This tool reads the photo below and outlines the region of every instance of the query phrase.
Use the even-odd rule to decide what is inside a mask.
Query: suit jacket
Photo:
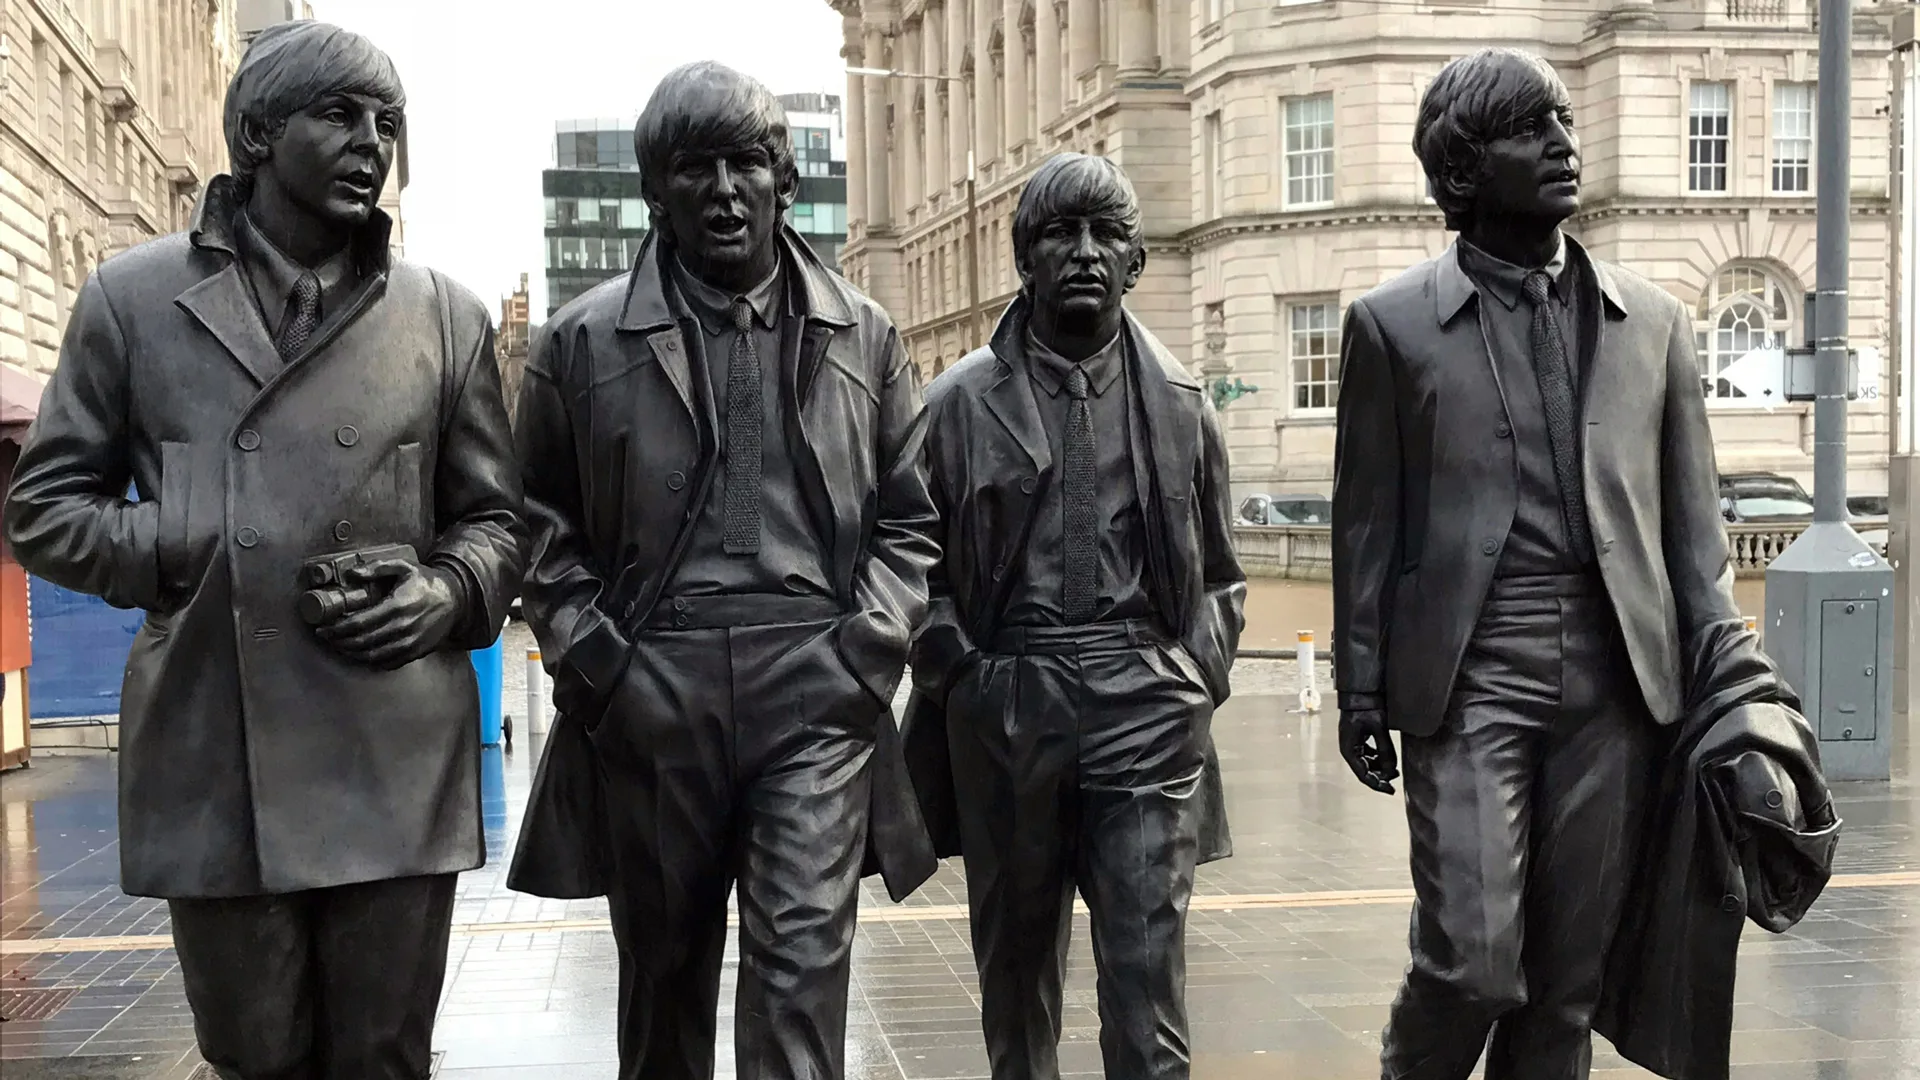
[[[665,291],[672,253],[657,232],[649,236],[630,275],[603,284],[567,305],[542,328],[529,358],[516,425],[533,540],[522,603],[554,679],[556,718],[534,782],[508,882],[514,889],[554,898],[601,895],[607,888],[609,856],[600,774],[586,731],[628,668],[631,642],[678,565],[719,462],[707,395],[696,385],[687,342],[701,331],[691,319],[675,318]],[[792,230],[781,231],[793,316],[784,321],[782,386],[801,488],[827,542],[827,564],[845,614],[835,634],[841,658],[880,702],[890,702],[901,677],[912,629],[926,612],[927,572],[937,559],[936,512],[928,493],[923,456],[926,423],[917,374],[884,311],[825,267]],[[910,894],[937,866],[906,777],[892,714],[883,710],[876,750],[867,872],[882,872],[895,900]]]
[[[1475,287],[1451,249],[1372,290],[1349,307],[1343,332],[1333,505],[1334,657],[1341,708],[1383,708],[1390,725],[1413,735],[1431,734],[1441,722],[1468,638],[1478,619],[1518,505],[1518,481],[1507,399],[1479,318]],[[1592,266],[1601,303],[1582,306],[1595,355],[1582,357],[1581,468],[1597,561],[1645,702],[1657,722],[1670,725],[1680,717],[1684,691],[1682,647],[1700,627],[1738,616],[1726,535],[1719,508],[1717,473],[1689,312],[1661,287],[1616,266],[1594,261],[1569,237],[1569,257]]]
[[[1672,1080],[1726,1080],[1729,1070],[1737,949],[1746,919],[1775,934],[1792,928],[1811,907],[1829,880],[1841,826],[1820,768],[1817,738],[1750,632],[1737,622],[1718,624],[1704,632],[1692,648],[1693,669],[1713,674],[1696,689],[1667,758],[1642,862],[1612,948],[1594,1025],[1628,1059]]]
[[[181,898],[276,893],[472,868],[482,863],[477,688],[466,652],[496,638],[521,572],[521,499],[486,308],[475,297],[432,271],[388,258],[384,215],[356,241],[367,280],[284,367],[236,259],[232,225],[239,195],[229,177],[211,181],[190,230],[141,245],[104,262],[76,299],[56,372],[14,474],[4,520],[17,559],[37,576],[148,614],[130,649],[121,700],[120,811],[122,886],[128,893]],[[468,588],[468,617],[443,650],[390,673],[359,666],[323,645],[296,615],[300,563],[309,556],[387,543],[411,544],[422,557],[458,568]]]
[[[914,685],[903,724],[909,770],[938,854],[960,855],[951,766],[947,748],[945,701],[956,676],[999,626],[1043,490],[1057,480],[1057,469],[1027,373],[1004,358],[1016,355],[1026,324],[1027,301],[1021,297],[1007,309],[987,347],[971,353],[929,385],[928,461],[942,524],[942,558],[931,574],[929,615],[914,639],[912,662]],[[1156,604],[1199,668],[1216,705],[1230,695],[1229,677],[1244,622],[1245,578],[1233,547],[1226,447],[1211,400],[1171,354],[1129,314],[1124,326],[1147,430],[1134,432],[1133,461],[1148,533],[1148,559]],[[1209,737],[1201,796],[1201,862],[1227,856],[1231,850],[1217,755]]]

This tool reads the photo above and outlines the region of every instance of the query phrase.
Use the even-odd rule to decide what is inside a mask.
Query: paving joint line
[[[1222,912],[1352,906],[1399,905],[1413,901],[1412,889],[1378,889],[1280,893],[1222,894],[1194,896],[1188,906],[1192,912]],[[69,953],[131,952],[172,949],[170,935],[87,936],[34,939],[0,939],[0,956],[15,957]],[[515,933],[611,932],[606,917],[523,921],[475,921],[454,924],[455,937],[501,936]],[[968,918],[968,908],[963,904],[876,907],[860,911],[859,921],[874,924],[955,921]],[[1920,887],[1920,870],[1883,873],[1835,875],[1826,886],[1830,889]],[[1075,901],[1075,914],[1085,914],[1085,904]],[[729,914],[729,926],[738,926],[737,915]]]

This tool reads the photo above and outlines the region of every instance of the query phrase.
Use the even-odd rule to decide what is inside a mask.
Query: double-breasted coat
[[[472,868],[482,863],[477,686],[466,652],[495,638],[522,569],[521,495],[485,307],[471,294],[427,269],[387,258],[387,220],[381,215],[354,241],[364,283],[284,366],[270,339],[234,249],[237,186],[224,175],[211,182],[190,230],[138,246],[103,263],[84,285],[5,505],[5,527],[20,563],[46,580],[148,613],[127,658],[120,717],[120,834],[124,891],[180,899],[276,893]],[[330,649],[297,616],[301,562],[311,556],[389,543],[411,544],[422,558],[460,569],[468,598],[464,622],[441,650],[391,672],[362,667]]]
[[[928,393],[930,485],[942,519],[942,560],[931,575],[929,615],[916,637],[912,654],[913,688],[901,726],[908,767],[935,849],[942,858],[961,854],[945,714],[947,692],[968,661],[997,631],[1044,491],[1059,478],[1029,376],[1003,357],[1015,355],[1026,324],[1027,301],[1017,298],[1001,319],[987,347],[971,353],[934,382]],[[1164,346],[1128,313],[1129,371],[1142,406],[1146,430],[1132,430],[1132,459],[1143,507],[1152,595],[1169,628],[1196,663],[1216,706],[1230,694],[1230,671],[1244,624],[1245,577],[1233,546],[1226,445],[1210,398]],[[1228,856],[1231,848],[1218,755],[1209,734],[1198,806],[1200,863]]]
[[[620,796],[606,787],[587,732],[628,668],[632,641],[678,566],[718,466],[716,427],[687,343],[699,331],[690,318],[676,317],[665,292],[671,249],[654,232],[644,244],[633,271],[584,295],[547,322],[533,348],[519,402],[517,439],[525,467],[532,546],[522,601],[553,675],[556,718],[534,780],[508,883],[515,889],[548,897],[600,896],[608,887],[610,851],[604,800]],[[781,231],[789,294],[783,301],[781,388],[799,483],[844,614],[834,636],[841,658],[881,703],[893,700],[913,629],[926,611],[927,574],[939,554],[923,456],[925,414],[917,375],[884,311],[821,264],[797,233]],[[886,711],[876,735],[866,873],[880,872],[895,900],[910,894],[937,867],[902,762],[897,728]]]

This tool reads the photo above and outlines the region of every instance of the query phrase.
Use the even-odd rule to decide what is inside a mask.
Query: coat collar
[[[665,285],[673,273],[668,263],[674,256],[658,229],[648,232],[629,278],[629,287],[616,327],[618,331],[650,333],[677,325]],[[855,321],[844,281],[827,268],[792,228],[782,225],[777,241],[784,249],[786,267],[798,280],[798,290],[805,309],[799,313],[806,319],[840,328],[852,326]]]
[[[1461,245],[1457,239],[1434,262],[1434,289],[1437,321],[1443,327],[1452,321],[1477,292],[1475,283],[1461,265]],[[1592,258],[1577,240],[1563,234],[1568,266],[1583,264],[1591,267],[1606,305],[1620,318],[1629,317],[1629,311],[1610,267]]]
[[[989,409],[1025,451],[1041,472],[1052,466],[1051,450],[1034,393],[1033,380],[1026,377],[1024,344],[1031,303],[1023,292],[1008,305],[989,340],[989,348],[998,362],[997,377],[986,387],[983,397]],[[1137,366],[1137,376],[1150,413],[1155,411],[1168,386],[1200,392],[1200,384],[1130,312],[1123,312],[1124,324],[1122,335]]]
[[[270,338],[240,259],[236,217],[245,203],[245,192],[234,178],[224,174],[213,177],[195,210],[188,236],[193,248],[225,256],[224,265],[177,296],[174,302],[199,320],[259,385],[265,386],[286,369],[321,350],[383,292],[391,260],[388,245],[392,220],[378,209],[352,240],[356,263],[363,280],[338,315],[328,315],[300,355],[283,364]]]

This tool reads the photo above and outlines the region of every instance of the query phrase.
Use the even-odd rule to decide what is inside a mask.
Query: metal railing
[[[1331,578],[1332,542],[1330,525],[1234,525],[1234,536],[1243,569],[1249,576],[1287,578],[1299,580],[1327,580]],[[1736,575],[1745,578],[1764,577],[1767,566],[1797,538],[1806,526],[1802,522],[1782,523],[1737,523],[1726,526]],[[1884,535],[1885,521],[1856,521],[1856,530]],[[1885,555],[1885,540],[1877,535],[1874,545]]]

